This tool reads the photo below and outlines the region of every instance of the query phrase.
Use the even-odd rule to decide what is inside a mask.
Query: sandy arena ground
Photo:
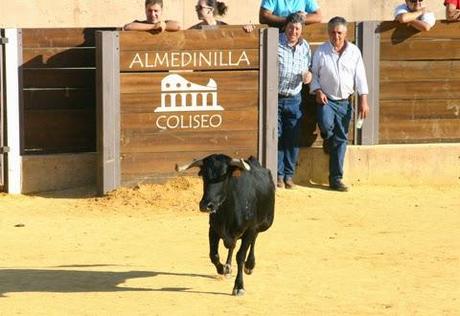
[[[86,189],[35,196],[16,196],[0,194],[0,315],[264,315],[460,315],[460,189],[456,187],[392,187],[358,186],[345,194],[317,188],[300,187],[295,190],[278,190],[275,221],[271,229],[259,236],[256,248],[256,267],[252,276],[245,276],[246,296],[231,297],[234,278],[218,278],[208,258],[207,215],[196,210],[201,196],[201,181],[195,178],[179,178],[165,185],[144,185],[133,190],[123,189],[103,198],[96,198]],[[221,257],[226,256],[221,246]]]

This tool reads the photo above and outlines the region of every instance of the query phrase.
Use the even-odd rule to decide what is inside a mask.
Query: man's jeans
[[[332,100],[328,99],[328,103],[324,105],[317,105],[317,115],[318,123],[321,133],[322,138],[329,140],[329,150],[330,154],[329,163],[329,184],[332,185],[337,184],[343,178],[343,168],[344,160],[348,139],[348,129],[352,114],[352,106],[348,100]]]
[[[300,128],[300,118],[302,117],[301,102],[301,95],[300,93],[296,95],[288,97],[279,96],[278,101],[278,177],[280,178],[287,179],[292,178],[294,174],[299,152],[299,144],[298,140]]]

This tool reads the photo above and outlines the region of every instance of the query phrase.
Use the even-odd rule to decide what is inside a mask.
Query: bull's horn
[[[198,159],[200,160],[194,160],[190,163],[186,165],[180,166],[177,164],[176,163],[175,168],[176,172],[182,172],[189,169],[193,167],[200,167],[204,164],[203,163],[202,159]]]
[[[235,166],[236,166],[247,171],[249,171],[251,169],[248,163],[247,163],[242,159],[237,159],[233,158],[230,163],[230,165]]]

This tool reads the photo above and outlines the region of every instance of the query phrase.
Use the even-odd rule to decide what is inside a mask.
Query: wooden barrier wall
[[[22,45],[23,105],[24,109],[23,124],[23,154],[38,154],[84,152],[96,151],[95,84],[95,29],[22,29]]]
[[[380,36],[380,125],[379,136],[381,144],[443,142],[460,142],[460,23],[448,23],[444,21],[437,21],[436,25],[428,32],[418,32],[414,29],[394,22],[382,22],[376,31]]]

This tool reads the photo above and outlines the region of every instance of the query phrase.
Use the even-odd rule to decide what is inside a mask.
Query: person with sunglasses
[[[446,7],[446,19],[449,21],[460,21],[460,0],[445,0],[444,3],[444,4]]]
[[[395,9],[395,20],[403,24],[409,25],[420,31],[429,31],[435,24],[436,20],[435,16],[433,12],[427,10],[425,6],[422,5],[423,0],[405,0],[405,4],[398,5]]]
[[[152,33],[160,33],[164,31],[174,32],[175,31],[179,31],[181,28],[177,21],[170,20],[166,20],[166,21],[162,19],[163,5],[163,0],[145,0],[145,10],[146,20],[141,21],[137,20],[127,24],[123,28],[123,30],[128,31],[148,31]]]
[[[227,25],[227,23],[216,19],[216,16],[224,16],[226,13],[228,8],[225,3],[215,0],[199,0],[195,7],[198,18],[201,22],[192,26],[188,29],[202,29],[203,26],[223,25]]]

